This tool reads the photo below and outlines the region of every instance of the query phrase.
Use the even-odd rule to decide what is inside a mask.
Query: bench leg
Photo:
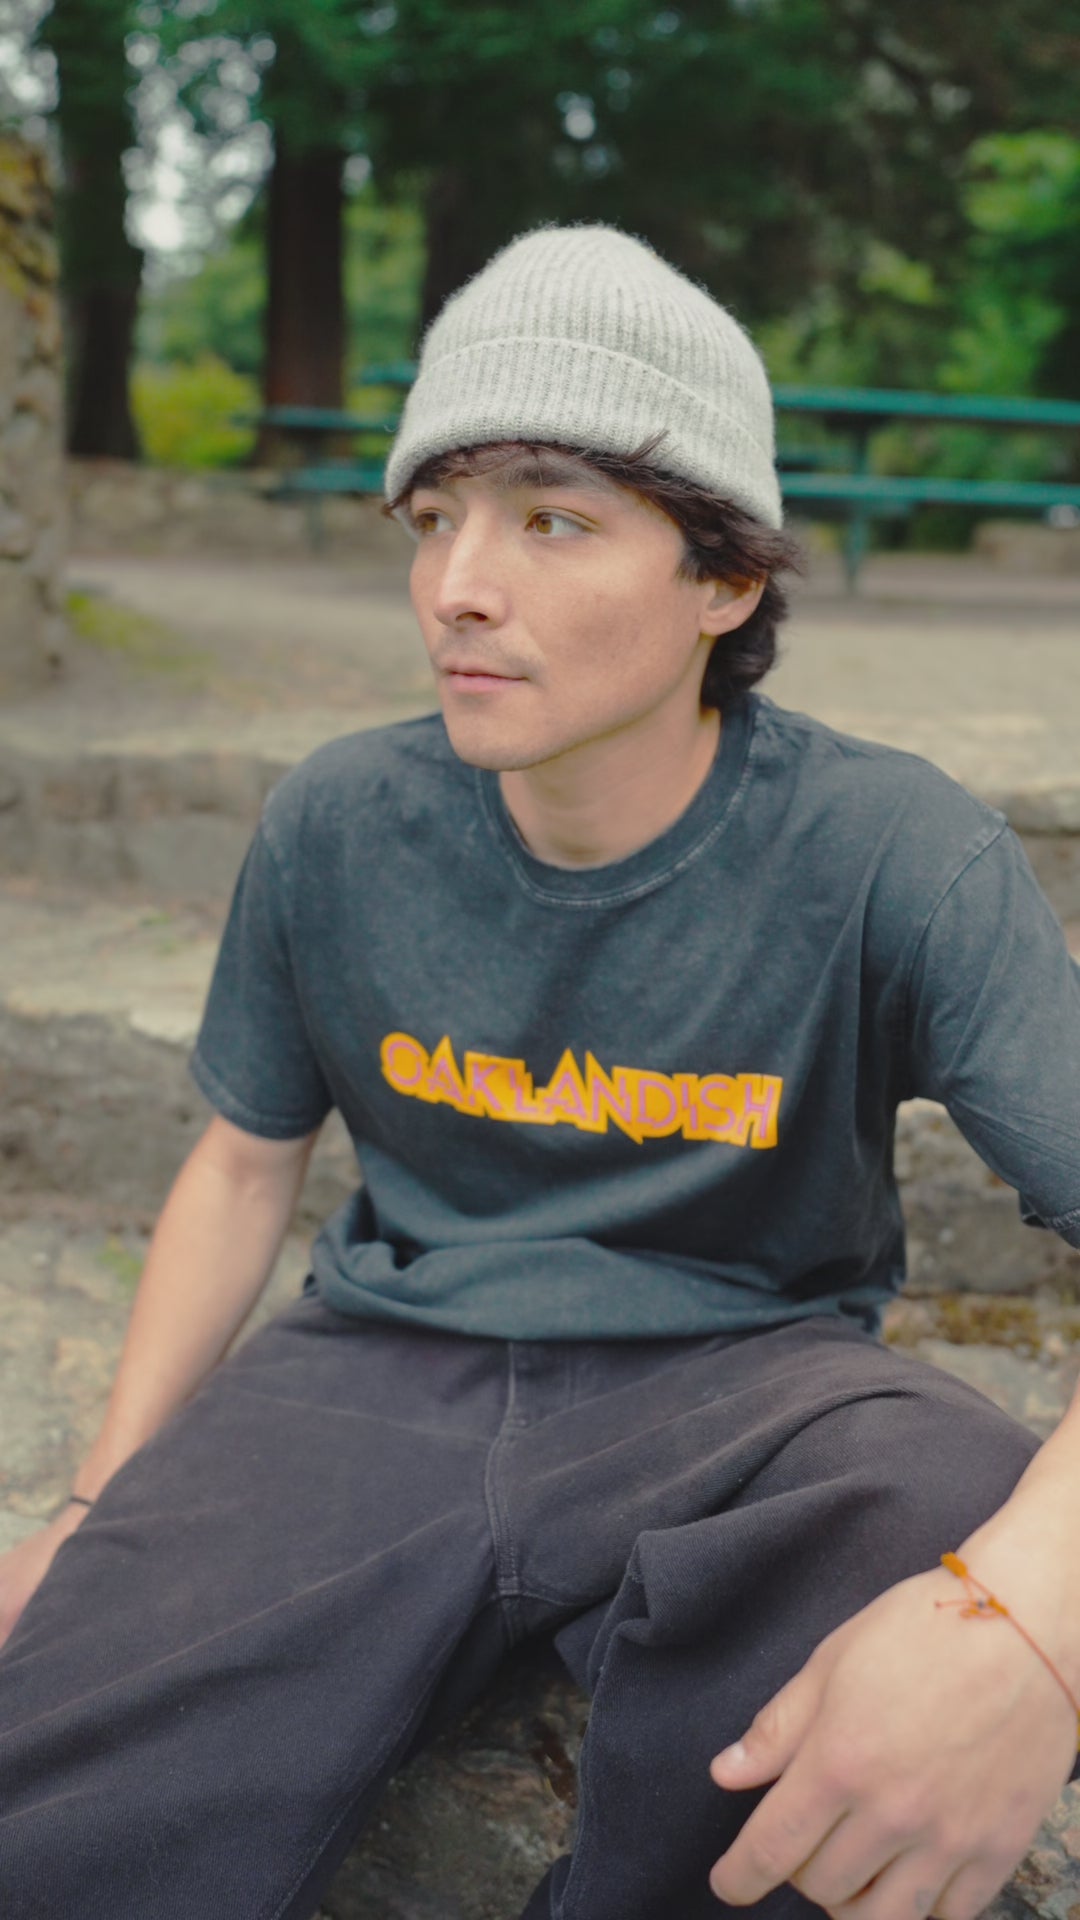
[[[867,554],[869,543],[869,517],[861,507],[855,506],[852,511],[845,529],[843,545],[843,562],[847,591],[851,594],[857,594],[860,570]]]
[[[869,548],[869,515],[864,506],[857,502],[852,507],[845,534],[843,554],[847,590],[851,595],[858,591],[859,574]],[[854,430],[854,472],[859,475],[866,475],[870,469],[870,440],[873,426],[861,421]]]
[[[308,545],[311,551],[321,553],[325,545],[325,523],[323,511],[322,496],[318,494],[305,496],[305,515]]]

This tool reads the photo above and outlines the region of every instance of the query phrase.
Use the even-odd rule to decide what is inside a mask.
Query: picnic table
[[[269,497],[284,500],[301,500],[307,509],[309,543],[317,551],[325,542],[325,527],[320,506],[325,495],[377,495],[382,493],[387,445],[398,425],[399,413],[360,413],[343,409],[277,403],[254,413],[235,414],[233,423],[272,431],[294,446],[298,461],[279,470]],[[368,366],[360,386],[405,392],[415,379],[415,364],[406,362]],[[366,440],[369,445],[373,437],[378,440],[378,451],[342,454],[338,450],[345,441]]]
[[[848,587],[854,591],[868,547],[870,519],[876,515],[909,511],[916,505],[952,505],[1044,514],[1063,508],[1080,514],[1080,486],[1061,481],[976,480],[950,476],[882,474],[871,469],[874,434],[901,419],[941,424],[964,424],[1003,429],[1080,429],[1080,402],[1015,397],[958,395],[904,390],[780,385],[774,391],[778,413],[818,417],[830,431],[846,439],[850,466],[844,471],[802,471],[794,455],[787,471],[781,456],[781,483],[785,502],[798,502],[825,511],[840,509],[846,520],[843,554]]]
[[[1080,517],[1080,485],[1058,480],[979,480],[950,476],[885,474],[872,469],[874,437],[883,427],[905,420],[941,425],[967,424],[1003,430],[1080,429],[1080,402],[1018,397],[972,396],[903,390],[780,384],[773,391],[781,426],[778,466],[784,501],[814,517],[844,519],[843,559],[848,588],[854,592],[868,548],[870,524],[875,517],[902,516],[922,505],[949,505],[1045,515],[1057,511]],[[309,508],[309,536],[316,547],[324,538],[320,504],[327,494],[381,494],[387,445],[397,425],[399,413],[362,414],[333,409],[279,406],[245,417],[248,424],[274,428],[296,442],[299,464],[282,470],[274,497],[305,500]],[[416,374],[412,362],[369,366],[361,386],[406,391]],[[787,444],[782,430],[786,416],[817,419],[834,440],[831,446]],[[367,441],[362,452],[327,457],[326,449],[348,440]]]

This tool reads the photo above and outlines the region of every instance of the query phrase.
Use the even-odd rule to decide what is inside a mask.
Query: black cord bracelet
[[[82,1496],[73,1495],[68,1497],[68,1504],[78,1504],[90,1509],[95,1503],[95,1502]]]

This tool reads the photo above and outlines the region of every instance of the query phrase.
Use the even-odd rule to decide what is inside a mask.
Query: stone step
[[[129,885],[165,898],[223,898],[232,883],[266,792],[283,771],[329,738],[413,716],[435,705],[434,684],[407,594],[401,552],[395,564],[300,568],[269,560],[258,569],[214,559],[72,560],[72,642],[66,673],[52,688],[0,710],[0,871],[98,886]],[[406,546],[399,529],[376,530]]]
[[[227,715],[193,726],[168,726],[67,740],[55,726],[38,730],[0,715],[0,874],[32,876],[48,882],[140,891],[143,896],[199,902],[227,900],[266,794],[286,770],[343,729],[341,714],[307,712],[253,721]],[[412,716],[415,702],[370,708],[356,725],[376,726]]]
[[[342,1866],[322,1907],[323,1920],[506,1920],[520,1909],[549,1862],[571,1844],[576,1800],[575,1768],[589,1707],[546,1648],[529,1649],[508,1666],[489,1695],[393,1782],[363,1840]],[[0,1551],[31,1531],[57,1507],[100,1420],[146,1246],[146,1231],[90,1219],[63,1219],[41,1202],[0,1233]],[[943,1296],[931,1321],[926,1303],[900,1301],[890,1313],[887,1337],[963,1377],[1043,1436],[1059,1420],[1077,1374],[1062,1308],[1025,1299]],[[1070,1788],[1042,1829],[1035,1847],[990,1913],[994,1920],[1068,1920],[1080,1898],[1080,1792]],[[294,1237],[289,1244],[244,1336],[296,1294],[305,1268],[305,1242]],[[998,1344],[1010,1323],[1026,1328],[1023,1353]],[[940,1337],[946,1323],[956,1337]]]
[[[32,880],[0,882],[0,1057],[3,1061],[4,1099],[0,1112],[0,1202],[18,1206],[20,1193],[54,1191],[69,1205],[91,1198],[126,1218],[153,1220],[181,1163],[212,1113],[185,1069],[211,973],[220,926],[220,911],[97,898],[85,891],[59,890]],[[327,1216],[356,1184],[355,1155],[335,1115],[323,1130],[298,1215],[308,1225]]]

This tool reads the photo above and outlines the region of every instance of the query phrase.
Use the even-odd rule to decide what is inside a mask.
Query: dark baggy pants
[[[706,1874],[754,1802],[714,1787],[706,1768],[831,1629],[899,1579],[930,1566],[1005,1501],[1036,1447],[1033,1438],[968,1387],[829,1318],[747,1337],[604,1343],[515,1343],[352,1323],[305,1298],[250,1341],[118,1476],[57,1559],[0,1660],[0,1912],[5,1920],[307,1920],[390,1775],[430,1732],[476,1697],[512,1644],[545,1630],[594,1700],[581,1763],[579,1836],[572,1860],[559,1861],[526,1909],[544,1920],[714,1920]],[[820,1911],[786,1887],[757,1910],[786,1918]]]

